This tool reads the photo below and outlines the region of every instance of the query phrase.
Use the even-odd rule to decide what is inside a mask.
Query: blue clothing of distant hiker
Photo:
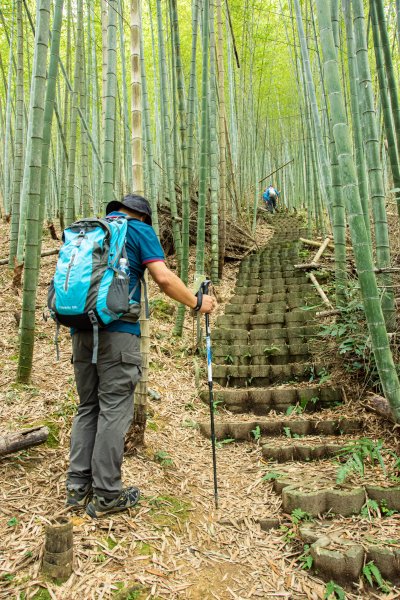
[[[265,190],[263,194],[263,199],[266,205],[267,210],[270,212],[274,212],[276,209],[276,205],[277,199],[280,195],[280,193],[271,183]]]

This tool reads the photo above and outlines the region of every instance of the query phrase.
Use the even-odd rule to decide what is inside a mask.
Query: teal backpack
[[[141,305],[131,299],[140,283],[139,279],[133,290],[129,293],[129,269],[126,271],[120,268],[120,258],[127,258],[125,243],[129,217],[115,217],[82,219],[74,223],[64,230],[62,239],[64,243],[60,250],[55,273],[48,290],[48,308],[57,325],[56,338],[57,358],[58,356],[58,335],[60,325],[80,330],[93,330],[94,337],[92,362],[97,363],[98,345],[98,330],[119,319],[135,322],[139,319]]]

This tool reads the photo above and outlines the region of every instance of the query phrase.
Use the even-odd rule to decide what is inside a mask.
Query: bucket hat
[[[106,209],[106,215],[110,214],[111,212],[118,211],[121,207],[125,207],[135,212],[145,215],[145,223],[152,225],[152,211],[148,200],[141,196],[133,194],[130,194],[123,197],[120,201],[114,200],[108,203]]]

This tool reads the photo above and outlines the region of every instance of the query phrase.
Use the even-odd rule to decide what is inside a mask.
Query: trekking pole
[[[210,329],[209,314],[205,313],[206,340],[207,359],[208,375],[209,399],[211,431],[212,453],[214,486],[214,492],[215,506],[218,510],[218,493],[217,474],[216,451],[215,426],[214,421],[213,383],[212,372],[212,359],[211,342]],[[199,290],[201,294],[208,294],[211,281],[206,279],[201,285]]]

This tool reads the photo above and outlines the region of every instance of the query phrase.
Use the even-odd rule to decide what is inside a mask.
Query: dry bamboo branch
[[[273,175],[277,172],[293,162],[294,162],[294,159],[291,159],[291,160],[282,165],[266,176],[257,183],[261,183]]]
[[[300,238],[300,240],[303,244],[314,247],[320,248],[321,246],[321,242],[304,238]],[[333,243],[329,242],[327,247],[332,250],[335,248],[334,247]]]
[[[316,288],[323,301],[326,305],[332,309],[334,308],[320,285],[317,280],[315,276],[311,273],[307,273],[308,278],[310,279]]]
[[[316,313],[316,317],[322,318],[332,316],[339,315],[341,311],[337,309],[333,309],[331,310],[321,311]]]
[[[320,265],[314,262],[310,262],[312,263],[303,263],[296,265],[294,265],[294,268],[301,270],[308,270],[317,269],[321,266]]]
[[[314,257],[311,262],[312,263],[318,263],[320,258],[327,247],[331,241],[331,238],[328,236],[321,245],[319,249]]]
[[[45,251],[41,253],[41,257],[45,257],[55,255],[59,253],[59,249],[57,249],[53,250]],[[0,266],[3,265],[7,265],[9,261],[8,257],[4,259],[0,259]]]

